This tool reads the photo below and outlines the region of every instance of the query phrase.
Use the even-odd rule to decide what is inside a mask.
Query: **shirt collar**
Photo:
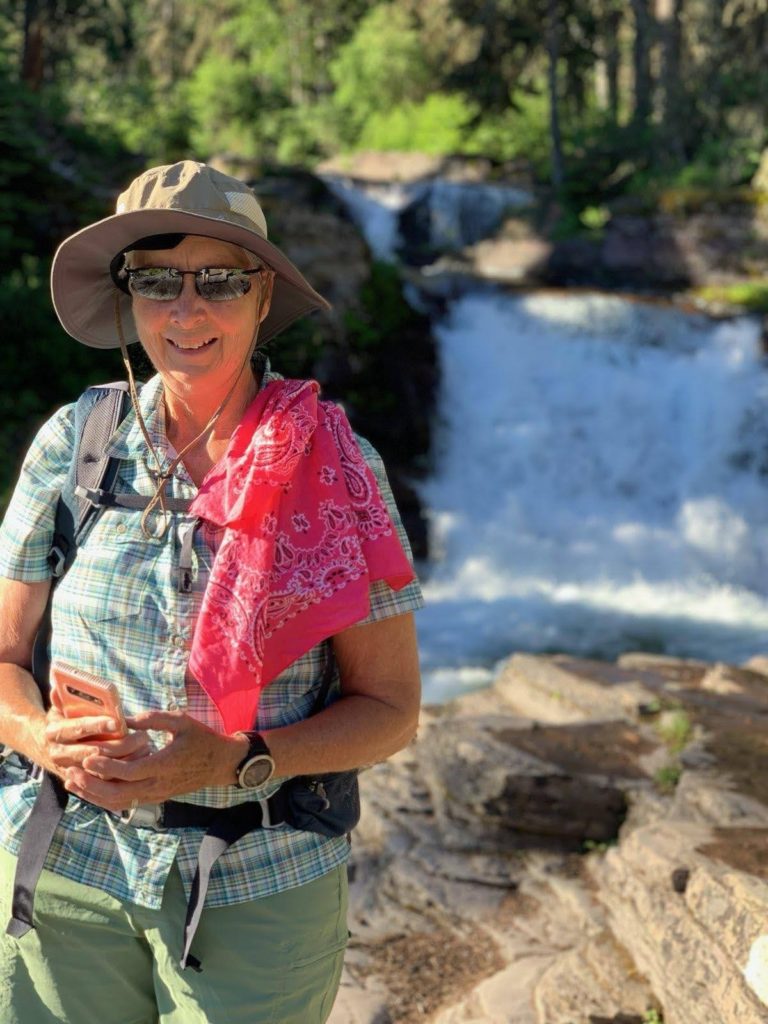
[[[168,442],[165,427],[165,408],[161,375],[156,374],[147,382],[140,386],[139,405],[150,439],[162,464],[167,459]],[[112,436],[105,447],[105,455],[119,459],[137,460],[149,455],[146,443],[133,407],[131,406],[122,422]],[[282,379],[282,375],[272,370],[268,357],[264,357],[264,361],[260,391],[274,380]]]

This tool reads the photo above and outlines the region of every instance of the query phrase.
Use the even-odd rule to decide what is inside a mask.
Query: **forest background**
[[[117,358],[73,344],[58,326],[51,308],[47,283],[51,256],[60,239],[91,220],[111,214],[116,191],[145,166],[186,157],[244,159],[263,171],[314,167],[325,158],[367,149],[484,156],[499,177],[523,171],[536,189],[546,229],[553,237],[598,233],[618,204],[656,208],[672,195],[694,201],[748,190],[768,142],[768,0],[344,0],[0,0],[0,311],[5,343],[0,350],[0,493],[6,491],[34,427],[51,409],[76,395],[85,383],[121,376]],[[393,277],[380,269],[368,298],[369,320],[349,325],[370,347],[385,343],[406,314],[381,318],[381,297],[393,288]],[[766,304],[766,282],[757,280],[745,300],[757,307]],[[297,337],[297,360],[312,363],[305,338]]]

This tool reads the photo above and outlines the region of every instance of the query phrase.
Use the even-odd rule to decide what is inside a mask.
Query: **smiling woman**
[[[122,348],[130,382],[131,407],[103,448],[116,466],[115,494],[97,492],[99,517],[78,543],[77,556],[59,586],[52,586],[55,509],[82,431],[83,403],[60,410],[42,429],[29,452],[0,534],[0,741],[17,751],[0,779],[0,904],[12,907],[8,934],[0,938],[0,1018],[4,1023],[178,1021],[323,1024],[334,1002],[346,941],[346,864],[356,813],[356,768],[387,757],[411,740],[419,706],[419,672],[412,612],[422,604],[405,535],[379,458],[367,442],[354,436],[341,409],[319,399],[317,382],[285,380],[253,351],[302,314],[327,305],[280,250],[269,241],[261,207],[246,185],[201,164],[186,161],[142,174],[118,200],[118,212],[65,240],[53,261],[53,304],[65,329],[84,345]],[[106,716],[66,718],[55,693],[48,707],[48,666],[31,660],[36,637],[56,661],[116,686],[129,731],[112,740]],[[158,373],[139,389],[134,382],[127,346],[140,341]],[[73,958],[106,964],[103,984],[83,990]]]
[[[208,452],[208,460],[196,453],[196,483],[200,483],[208,470],[222,453],[221,442],[227,443],[233,427],[256,394],[257,384],[249,363],[258,334],[257,328],[268,314],[274,275],[266,268],[253,268],[254,258],[238,246],[197,235],[187,235],[172,250],[134,250],[125,269],[132,298],[132,312],[138,338],[164,383],[167,428],[169,440],[179,452],[199,434],[233,387],[225,420],[213,429],[203,450]],[[202,295],[197,272],[212,268],[230,274],[233,268],[259,270],[255,275],[244,277],[249,286],[239,295],[215,301]],[[160,290],[156,282],[137,284],[137,274],[146,268],[174,269],[181,284],[168,294],[167,284],[162,285],[162,300],[154,294]]]

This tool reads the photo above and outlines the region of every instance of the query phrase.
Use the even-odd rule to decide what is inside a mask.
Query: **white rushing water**
[[[418,616],[426,699],[439,700],[490,681],[496,662],[514,650],[561,651],[606,657],[637,649],[736,662],[768,649],[768,377],[754,317],[718,323],[662,305],[585,292],[508,294],[470,285],[435,328],[441,375],[432,476],[419,485],[430,520],[431,562],[420,569],[428,606]],[[391,255],[398,241],[397,214],[412,197],[399,188],[355,192],[345,186],[342,193],[378,254]],[[435,203],[456,225],[471,212],[471,194],[434,189]]]
[[[351,216],[362,230],[376,259],[389,260],[394,258],[402,242],[399,220],[404,211],[415,204],[423,204],[424,230],[428,231],[431,243],[436,248],[451,249],[476,242],[494,231],[507,211],[530,205],[532,198],[530,193],[515,186],[491,183],[478,183],[433,179],[406,184],[376,184],[356,185],[350,179],[329,174],[323,178],[328,187],[346,206]]]
[[[602,295],[535,293],[524,297],[473,293],[457,301],[437,330],[442,378],[433,476],[421,488],[430,517],[433,564],[424,567],[426,609],[418,615],[428,699],[440,699],[487,680],[495,660],[514,650],[554,650],[611,657],[627,649],[650,649],[688,656],[738,661],[768,647],[768,379],[760,353],[757,322],[748,318],[718,325],[674,310]]]

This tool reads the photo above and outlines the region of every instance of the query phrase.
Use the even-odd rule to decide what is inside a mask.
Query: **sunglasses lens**
[[[202,272],[196,279],[197,286],[200,296],[209,301],[227,301],[239,298],[246,294],[251,288],[250,275],[236,269],[210,268]]]
[[[183,277],[171,268],[156,268],[150,267],[131,271],[129,277],[129,285],[131,292],[141,297],[154,300],[167,301],[177,298],[183,288]]]
[[[154,300],[165,301],[176,299],[182,292],[185,271],[180,271],[174,268],[148,267],[129,271],[129,288],[132,293],[141,297]],[[228,301],[242,297],[250,290],[251,284],[250,274],[242,270],[223,268],[206,268],[195,272],[195,282],[198,294],[207,301]]]

